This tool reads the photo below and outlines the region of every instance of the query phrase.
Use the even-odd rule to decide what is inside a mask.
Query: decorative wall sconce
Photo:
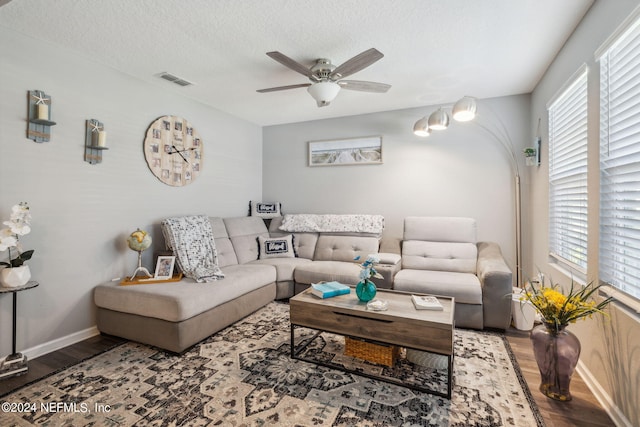
[[[106,146],[106,132],[102,123],[94,119],[86,120],[85,153],[84,160],[91,164],[102,163],[102,152],[108,149]]]
[[[31,139],[36,142],[48,142],[50,139],[50,127],[56,125],[56,123],[50,120],[51,116],[51,97],[40,90],[34,90],[32,91],[28,91],[28,117],[27,138]]]

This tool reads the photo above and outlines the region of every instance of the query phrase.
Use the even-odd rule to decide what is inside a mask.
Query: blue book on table
[[[311,285],[311,293],[321,298],[327,298],[339,295],[348,294],[350,293],[350,287],[335,281],[329,282],[314,284]]]

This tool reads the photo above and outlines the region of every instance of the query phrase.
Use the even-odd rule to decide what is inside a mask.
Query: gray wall
[[[546,104],[583,64],[588,65],[588,109],[589,126],[588,131],[589,159],[588,174],[589,196],[588,262],[587,281],[598,281],[598,252],[599,220],[598,216],[599,190],[599,65],[594,59],[594,53],[636,7],[640,3],[631,0],[599,1],[595,3],[549,68],[532,94],[531,119],[532,125],[541,117],[543,138],[542,165],[531,176],[531,190],[528,205],[535,220],[528,231],[531,258],[525,262],[530,274],[535,273],[534,266],[542,271],[555,282],[568,287],[571,281],[571,273],[560,269],[548,259],[548,122]],[[579,369],[603,404],[620,423],[627,422],[640,427],[640,359],[636,356],[640,351],[640,324],[638,314],[639,304],[629,309],[617,303],[611,305],[610,317],[579,322],[569,327],[580,339],[582,347]]]
[[[21,293],[18,299],[18,349],[34,348],[74,334],[80,336],[95,325],[92,288],[101,282],[131,274],[136,266],[137,254],[126,247],[124,238],[138,227],[153,232],[156,249],[162,242],[157,223],[166,216],[200,213],[223,216],[246,216],[248,201],[261,197],[262,163],[261,128],[188,99],[189,88],[180,89],[162,81],[155,86],[87,60],[57,46],[0,28],[0,221],[7,221],[11,206],[21,201],[30,202],[33,217],[32,232],[23,239],[25,247],[35,249],[34,257],[29,263],[34,278],[40,282],[39,288]],[[198,179],[186,187],[176,188],[163,184],[150,173],[143,156],[142,145],[148,125],[161,115],[176,115],[188,119],[200,133],[204,143],[203,171]],[[52,120],[58,122],[52,129],[52,141],[39,144],[26,138],[27,90],[43,90],[52,97]],[[93,118],[105,123],[109,148],[101,165],[91,165],[83,161],[85,120]],[[0,354],[11,353],[11,297],[0,295]],[[144,265],[153,272],[152,249],[144,253]]]
[[[427,138],[414,137],[412,130],[415,121],[435,110],[437,106],[266,127],[263,132],[264,169],[263,194],[264,201],[281,201],[284,213],[351,213],[380,214],[385,217],[385,238],[402,238],[404,217],[414,215],[437,216],[469,216],[478,220],[478,239],[498,242],[511,267],[515,272],[515,217],[514,180],[508,153],[492,136],[473,122],[465,123],[452,122],[447,130],[433,133]],[[364,165],[308,167],[308,141],[356,137],[381,134],[383,141],[383,165]],[[497,118],[504,123],[513,143],[520,170],[524,171],[522,151],[531,139],[529,117],[529,95],[520,95],[479,101],[478,122],[497,132],[501,128]]]

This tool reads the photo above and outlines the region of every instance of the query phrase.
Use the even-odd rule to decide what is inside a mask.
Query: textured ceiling
[[[336,0],[57,0],[0,0],[0,25],[76,51],[81,55],[141,79],[180,93],[216,108],[260,125],[270,125],[406,108],[450,102],[464,95],[486,98],[530,92],[591,4],[592,0]],[[309,82],[306,78],[269,58],[265,53],[276,50],[310,67],[317,58],[328,58],[337,65],[374,46],[386,56],[348,79],[377,81],[393,85],[386,95],[342,90],[330,106],[319,108],[304,88],[260,94],[257,89]],[[195,86],[181,87],[157,78],[158,73],[166,71],[193,82]]]

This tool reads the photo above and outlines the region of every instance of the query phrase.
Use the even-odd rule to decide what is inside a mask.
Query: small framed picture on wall
[[[175,264],[175,256],[158,256],[156,266],[154,278],[162,280],[163,279],[171,279],[173,276],[173,272]]]

